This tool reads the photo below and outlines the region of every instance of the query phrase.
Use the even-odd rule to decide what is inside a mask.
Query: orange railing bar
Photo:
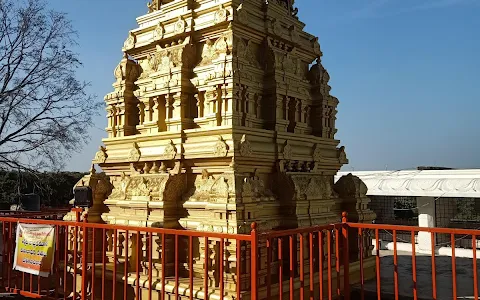
[[[358,228],[374,230],[376,229],[385,230],[407,231],[409,232],[413,231],[417,232],[419,231],[423,232],[436,233],[450,234],[459,235],[472,235],[479,234],[480,230],[470,229],[443,228],[437,227],[426,227],[410,226],[398,225],[378,224],[356,223],[352,223],[348,222],[348,228]]]
[[[221,239],[221,238],[252,242],[252,235],[242,234],[219,233],[213,232],[206,232],[190,230],[169,229],[153,227],[142,227],[122,225],[117,225],[94,223],[88,223],[69,221],[50,220],[21,218],[0,217],[0,222],[11,223],[39,224],[48,225],[58,225],[68,227],[83,227],[99,229],[110,229],[114,228],[121,231],[134,231],[149,232],[161,234],[200,237],[208,236],[210,238]],[[257,235],[261,235],[257,233]]]
[[[250,234],[232,234],[173,229],[90,223],[86,223],[87,217],[80,222],[80,211],[76,222],[56,220],[34,219],[25,214],[23,218],[1,217],[3,239],[3,265],[0,283],[8,291],[46,300],[74,298],[80,299],[99,298],[111,298],[104,293],[111,288],[104,283],[112,284],[112,298],[126,299],[134,294],[153,299],[153,290],[163,299],[183,297],[191,299],[223,298],[230,294],[231,279],[236,277],[236,298],[240,299],[245,296],[253,300],[274,298],[305,299],[323,299],[328,292],[328,299],[336,298],[350,300],[351,284],[359,284],[354,289],[360,289],[360,299],[365,299],[366,287],[364,266],[375,261],[377,298],[381,299],[387,285],[382,288],[379,230],[391,230],[393,238],[393,284],[391,288],[395,299],[402,299],[403,283],[400,265],[403,260],[400,256],[399,231],[409,232],[412,252],[411,257],[413,290],[413,300],[420,298],[422,286],[418,285],[417,261],[415,233],[419,231],[429,232],[431,237],[432,298],[437,299],[435,255],[435,233],[446,233],[450,234],[452,275],[452,297],[462,292],[457,286],[455,235],[470,235],[472,239],[473,263],[473,295],[478,300],[478,283],[476,243],[480,231],[467,229],[433,228],[379,224],[348,223],[347,214],[342,214],[342,223],[286,230],[259,232],[256,223],[252,223]],[[27,275],[12,269],[16,222],[31,224],[46,224],[55,226],[54,266],[49,281],[59,287],[52,291],[39,276]],[[194,238],[199,238],[200,250],[196,253],[203,262],[203,278],[194,274],[200,288],[195,295],[193,264],[202,264],[194,258]],[[353,282],[350,276],[350,263],[358,263],[360,277]],[[367,230],[374,230],[376,253],[367,253],[371,248],[371,233]],[[231,241],[235,241],[236,257],[229,257]],[[113,257],[112,269],[107,269],[106,253]],[[82,281],[67,279],[67,272],[75,278],[81,274]],[[161,272],[154,278],[153,273],[161,263]],[[101,260],[96,254],[97,249],[103,253]],[[183,275],[187,267],[190,273]],[[112,272],[113,280],[109,283]],[[153,282],[158,276],[158,282]]]
[[[472,240],[473,260],[473,271],[474,291],[474,299],[478,299],[478,283],[477,264],[477,255],[476,250],[477,244],[476,239],[476,235],[472,235]]]

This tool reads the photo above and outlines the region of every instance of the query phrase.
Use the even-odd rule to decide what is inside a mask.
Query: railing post
[[[81,214],[83,211],[83,209],[81,208],[72,208],[72,211],[75,212],[76,222],[80,222],[81,220]]]
[[[258,239],[257,224],[258,223],[254,222],[251,225],[251,238],[252,236],[251,245],[251,299],[253,300],[257,300],[258,293],[258,289],[257,285],[258,281],[257,275],[258,269]]]
[[[84,215],[82,230],[82,236],[83,234],[82,243],[82,285],[81,298],[82,300],[86,300],[87,290],[87,272],[88,250],[88,231],[87,227],[88,217],[86,212]]]
[[[344,263],[344,298],[345,300],[349,300],[350,298],[350,288],[349,275],[350,277],[349,268],[350,257],[349,252],[349,238],[348,221],[347,216],[348,216],[347,212],[342,212],[342,233],[344,241],[343,245]]]

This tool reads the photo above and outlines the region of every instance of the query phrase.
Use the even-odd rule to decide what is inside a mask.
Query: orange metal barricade
[[[256,272],[246,274],[247,270],[257,270],[257,261],[253,258],[247,268],[244,256],[255,258],[258,249],[257,240],[256,225],[252,223],[252,230],[250,235],[216,233],[184,230],[138,227],[39,219],[0,217],[2,229],[2,275],[0,285],[6,292],[17,293],[28,297],[48,299],[112,299],[129,299],[142,294],[150,300],[154,292],[161,299],[171,299],[169,295],[182,296],[192,299],[205,299],[214,294],[226,297],[233,293],[230,289],[227,293],[225,286],[227,281],[226,274],[235,274],[241,279],[248,279],[247,289],[238,289],[234,292],[238,300],[247,292],[249,299],[256,299],[257,281]],[[55,247],[53,269],[48,279],[23,273],[13,270],[16,227],[18,223],[55,225]],[[219,244],[215,262],[209,261],[213,250],[209,247],[212,242]],[[194,275],[194,263],[199,264],[204,271],[203,278]],[[203,242],[203,253],[195,257],[194,251],[198,250],[198,242]],[[226,252],[231,253],[235,252],[236,257],[227,257]],[[212,289],[211,279],[219,282]],[[232,249],[231,244],[236,244]],[[160,282],[156,281],[161,276]]]
[[[173,299],[286,299],[366,299],[373,291],[366,288],[372,281],[374,297],[381,299],[383,294],[390,294],[396,299],[402,299],[402,279],[411,278],[413,299],[417,299],[425,286],[419,285],[418,257],[416,253],[415,234],[421,231],[430,233],[433,238],[436,233],[451,234],[451,252],[452,299],[459,296],[455,242],[458,235],[468,235],[472,237],[473,252],[473,298],[478,299],[478,280],[476,256],[476,238],[480,231],[471,230],[349,223],[344,213],[341,223],[297,229],[260,232],[254,222],[250,234],[230,234],[172,229],[138,227],[30,218],[0,217],[2,258],[0,286],[5,292],[16,293],[32,298],[55,299]],[[20,222],[30,224],[46,224],[56,226],[54,262],[51,274],[47,279],[13,270],[16,225]],[[382,276],[388,275],[381,268],[382,259],[379,238],[379,232],[385,230],[391,232],[393,237],[393,268],[387,272],[393,272],[393,286],[382,288]],[[411,237],[411,274],[402,274],[397,239],[398,232],[409,232]],[[437,283],[436,256],[434,240],[432,238],[431,267],[431,299],[437,299],[440,287]]]

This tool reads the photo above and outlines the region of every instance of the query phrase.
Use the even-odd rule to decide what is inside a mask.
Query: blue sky
[[[480,0],[296,0],[300,18],[307,25],[305,30],[319,37],[324,56],[323,61],[331,76],[332,92],[340,101],[337,125],[338,137],[346,148],[351,163],[344,170],[410,169],[420,165],[438,165],[461,168],[480,167],[480,6]],[[121,48],[129,30],[136,27],[136,17],[145,13],[147,0],[49,0],[51,7],[68,13],[79,33],[79,46],[77,50],[84,65],[78,74],[81,79],[92,82],[91,91],[101,99],[112,90],[113,71],[122,56]],[[101,111],[96,127],[91,130],[92,140],[82,151],[74,155],[67,165],[68,170],[86,171],[105,134],[103,129],[106,125],[105,112]]]

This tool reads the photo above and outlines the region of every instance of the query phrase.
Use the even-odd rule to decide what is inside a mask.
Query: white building
[[[480,229],[480,169],[444,169],[440,170],[377,171],[339,172],[334,180],[350,173],[362,179],[368,188],[367,194],[372,200],[369,207],[377,213],[379,223],[384,223],[408,225],[416,225],[420,227],[448,227]],[[410,202],[414,204],[411,209],[414,217],[404,220],[398,217],[399,208],[395,206],[402,201],[406,203]],[[416,238],[420,249],[431,250],[431,234],[426,232],[420,232]],[[450,236],[437,236],[435,242],[438,247],[449,246]],[[455,245],[471,249],[471,237],[460,237]],[[411,208],[404,208],[405,211]]]

